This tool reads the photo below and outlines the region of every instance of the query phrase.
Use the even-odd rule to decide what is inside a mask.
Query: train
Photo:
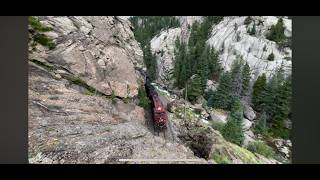
[[[154,127],[156,131],[162,131],[167,128],[168,117],[166,112],[166,108],[165,107],[161,101],[157,92],[153,85],[150,82],[148,78],[147,77],[145,86],[146,92],[151,102],[151,109]]]

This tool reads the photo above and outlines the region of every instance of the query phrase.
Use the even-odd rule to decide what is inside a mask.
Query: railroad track
[[[168,121],[167,126],[166,128],[160,131],[156,130],[154,130],[154,134],[157,136],[161,137],[167,141],[174,142],[175,140],[172,130],[170,121]]]

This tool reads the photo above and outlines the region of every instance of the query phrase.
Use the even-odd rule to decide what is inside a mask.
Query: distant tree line
[[[166,29],[180,26],[179,20],[177,19],[173,16],[133,16],[129,18],[129,20],[134,28],[133,30],[135,38],[140,44],[143,51],[144,57],[144,62],[146,66],[148,75],[151,80],[155,80],[157,77],[157,65],[155,56],[151,51],[151,47],[150,42],[152,38],[163,30]]]
[[[187,84],[187,90],[188,100],[193,101],[199,96],[204,93],[205,87],[206,87],[207,79],[217,79],[219,75],[222,70],[221,66],[219,62],[218,52],[213,48],[206,45],[206,41],[210,34],[212,25],[219,22],[224,18],[221,16],[205,16],[202,23],[195,21],[191,27],[188,43],[181,42],[178,37],[175,44],[175,64],[172,78],[174,79],[174,85],[182,90]]]

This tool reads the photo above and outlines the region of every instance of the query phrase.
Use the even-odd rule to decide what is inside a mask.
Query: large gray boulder
[[[253,123],[249,120],[245,118],[243,120],[243,129],[245,130],[249,130],[251,127]]]
[[[245,118],[246,118],[251,121],[255,119],[256,118],[256,114],[252,107],[249,105],[248,104],[248,103],[242,101],[243,106],[243,110]]]

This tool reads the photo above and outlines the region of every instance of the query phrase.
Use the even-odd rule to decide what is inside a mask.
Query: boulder
[[[279,139],[275,139],[274,138],[273,143],[276,148],[281,154],[284,158],[289,159],[291,156],[291,152],[292,144],[290,140]]]
[[[205,105],[206,105],[207,101],[206,100],[203,96],[199,96],[196,101],[196,104]]]
[[[254,142],[256,140],[254,139],[249,135],[245,133],[244,136],[245,137],[243,142],[243,146],[245,147],[249,145],[248,144],[251,142]]]
[[[253,123],[249,120],[245,118],[243,120],[243,129],[245,130],[249,130],[251,127]]]
[[[211,112],[210,110],[210,115],[213,122],[221,123],[225,124],[227,121],[228,113],[222,110],[214,109]]]
[[[207,80],[206,88],[205,91],[209,91],[210,90],[215,91],[217,89],[218,85],[219,84],[211,80]]]
[[[180,100],[174,100],[170,102],[167,104],[167,110],[172,113],[176,112],[177,108],[180,107],[184,107],[184,102],[186,101]]]
[[[245,118],[246,118],[251,121],[255,119],[256,118],[256,114],[252,107],[246,102],[245,101],[241,101],[241,102],[243,106],[243,110]]]
[[[286,128],[288,129],[292,129],[292,121],[289,119],[287,119],[284,123]]]

